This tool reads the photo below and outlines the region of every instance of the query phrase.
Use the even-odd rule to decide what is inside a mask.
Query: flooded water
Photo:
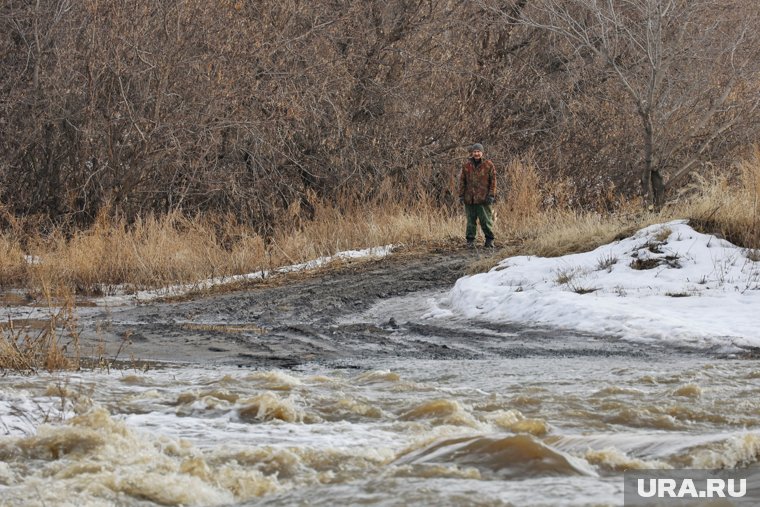
[[[756,361],[713,358],[690,354],[663,354],[660,358],[532,357],[486,360],[408,360],[355,362],[349,367],[303,365],[293,370],[178,367],[147,371],[119,370],[28,377],[8,375],[0,379],[0,506],[301,505],[547,505],[623,505],[622,471],[643,468],[747,468],[760,480],[760,364]]]
[[[96,328],[95,339],[129,333],[141,359],[193,360],[146,371],[130,368],[30,376],[0,375],[0,506],[357,506],[602,506],[623,504],[623,471],[634,469],[709,468],[748,470],[753,480],[760,481],[760,360],[721,357],[717,352],[654,344],[643,345],[604,337],[424,316],[468,260],[443,253],[434,262],[400,263],[395,271],[383,265],[344,274],[179,303],[107,309],[89,308],[79,312],[84,330]]]

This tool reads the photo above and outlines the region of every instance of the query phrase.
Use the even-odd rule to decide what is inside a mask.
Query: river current
[[[0,505],[5,506],[312,506],[602,506],[623,504],[623,471],[643,469],[741,469],[760,482],[760,361],[674,347],[634,344],[561,332],[487,328],[469,321],[415,320],[428,305],[425,296],[390,299],[347,321],[381,324],[393,316],[400,324],[351,360],[301,362],[289,369],[227,365],[172,364],[148,369],[138,366],[30,376],[6,374],[0,378]],[[375,349],[392,350],[399,343],[470,348],[472,358],[430,359],[378,356]]]
[[[622,505],[622,471],[629,469],[706,468],[749,468],[757,476],[760,451],[760,369],[755,361],[665,355],[660,361],[618,359],[554,358],[466,361],[403,361],[356,365],[349,368],[301,367],[292,371],[227,368],[169,367],[146,371],[128,369],[24,377],[8,375],[0,379],[0,505],[68,505],[75,506],[229,505]]]

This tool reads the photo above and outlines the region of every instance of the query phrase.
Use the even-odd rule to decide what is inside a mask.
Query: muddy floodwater
[[[464,270],[468,259],[462,254],[432,264],[388,261],[289,283],[185,301],[102,311],[92,308],[82,314],[83,340],[114,348],[127,330],[141,338],[130,343],[129,355],[175,361],[161,366],[141,362],[74,373],[0,376],[0,506],[296,505],[447,506],[471,505],[570,506],[623,505],[623,470],[636,469],[699,468],[746,469],[754,481],[760,480],[760,362],[706,351],[626,343],[604,336],[579,335],[560,330],[496,326],[470,321],[421,319],[422,309]]]

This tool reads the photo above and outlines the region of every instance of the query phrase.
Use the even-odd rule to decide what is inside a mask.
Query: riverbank
[[[21,360],[6,363],[4,369],[78,368],[80,357],[123,357],[130,345],[136,351],[139,343],[184,337],[191,343],[210,341],[207,350],[197,349],[201,361],[215,358],[232,350],[209,337],[216,333],[233,336],[225,342],[245,344],[250,335],[259,343],[282,325],[259,316],[242,324],[229,317],[225,322],[195,321],[193,317],[166,320],[160,314],[154,318],[153,331],[141,324],[133,330],[108,316],[100,318],[97,313],[128,315],[132,310],[108,303],[92,311],[86,307],[128,294],[139,300],[142,293],[171,295],[174,287],[186,287],[200,295],[247,288],[251,280],[340,254],[340,246],[395,245],[403,247],[391,257],[404,261],[419,255],[422,266],[428,256],[439,260],[460,250],[462,216],[423,203],[414,211],[396,207],[363,210],[349,221],[334,208],[325,207],[320,219],[300,225],[297,234],[286,235],[266,246],[233,223],[224,225],[200,218],[194,221],[175,215],[147,220],[138,227],[104,219],[93,229],[68,238],[53,234],[50,241],[28,241],[33,247],[22,251],[13,232],[2,236],[5,252],[0,273],[6,287],[20,284],[8,297],[8,306],[49,307],[43,339],[26,340],[20,329],[24,324],[41,325],[35,318],[14,314],[17,325],[3,335],[0,348],[11,353],[22,352]],[[510,189],[506,198],[497,204],[497,250],[472,255],[465,253],[456,275],[487,271],[505,258],[520,255],[556,257],[571,253],[584,252],[626,237],[645,226],[685,217],[696,230],[713,232],[754,253],[760,245],[755,219],[760,164],[746,163],[734,174],[715,174],[712,180],[702,180],[685,195],[658,213],[633,211],[633,203],[621,204],[612,211],[578,213],[567,207],[545,207],[539,198],[544,190],[523,185]],[[334,306],[366,305],[381,296],[385,289],[368,287],[365,292],[335,299]],[[356,269],[362,261],[344,259],[316,272],[339,273],[341,262]],[[299,351],[297,343],[313,341],[309,331],[298,331],[304,337],[284,340]],[[339,291],[348,294],[366,280],[362,274]],[[279,306],[255,305],[260,314],[279,314]],[[451,275],[434,273],[428,276],[453,285]],[[238,280],[237,284],[213,285],[212,280]],[[404,268],[398,268],[392,276],[404,282]],[[303,289],[317,294],[322,288],[316,284]],[[81,334],[76,320],[82,314],[85,325]],[[261,299],[286,297],[281,294],[263,294]],[[284,325],[304,326],[297,317]],[[159,348],[148,356],[169,356]],[[150,309],[139,309],[135,314],[151,316]],[[180,354],[175,360],[191,360],[188,354]],[[88,324],[89,315],[98,325]],[[298,304],[309,305],[308,297]],[[63,337],[56,330],[66,329]],[[408,269],[416,270],[412,261]]]

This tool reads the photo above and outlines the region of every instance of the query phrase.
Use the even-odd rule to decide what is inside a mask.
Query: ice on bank
[[[484,320],[556,327],[644,342],[665,341],[680,345],[731,350],[760,345],[760,253],[741,248],[712,235],[701,234],[688,226],[685,219],[646,227],[629,238],[599,247],[593,251],[554,258],[522,256],[505,259],[488,272],[462,278],[427,316],[432,317],[445,315]]]

